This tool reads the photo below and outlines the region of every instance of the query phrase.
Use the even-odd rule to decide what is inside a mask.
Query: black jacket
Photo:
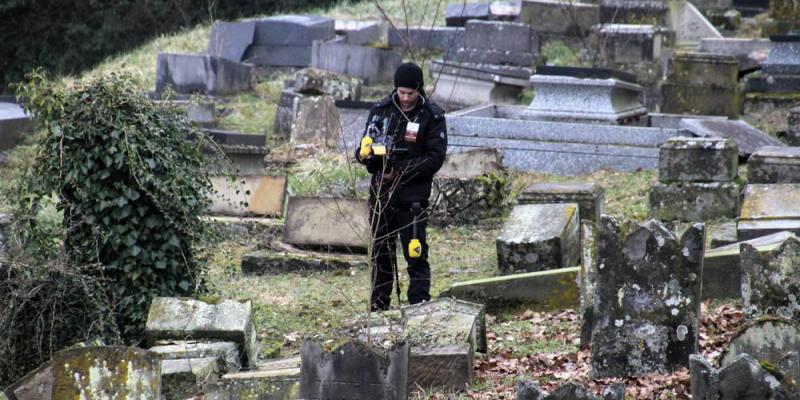
[[[447,146],[447,129],[443,110],[421,94],[416,107],[403,115],[395,103],[395,91],[389,96],[378,103],[371,109],[367,122],[367,128],[376,115],[382,129],[384,120],[388,122],[386,129],[395,149],[386,157],[370,156],[361,161],[356,148],[356,159],[367,167],[368,171],[372,174],[370,201],[374,202],[379,194],[384,203],[399,206],[407,206],[414,202],[421,202],[426,208],[430,194],[434,174],[440,169],[445,159]],[[420,124],[416,141],[411,143],[404,140],[407,122],[406,117]],[[382,180],[383,172],[396,172],[392,180]]]

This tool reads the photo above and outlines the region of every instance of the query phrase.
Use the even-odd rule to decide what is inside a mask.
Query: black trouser
[[[389,309],[397,264],[396,253],[396,239],[399,234],[405,260],[408,264],[409,286],[407,294],[409,303],[414,304],[430,300],[430,267],[427,260],[428,248],[426,237],[427,212],[422,207],[413,211],[411,205],[405,206],[389,206],[382,210],[377,209],[372,202],[370,205],[373,247],[371,309],[375,311]],[[417,234],[416,238],[420,240],[422,247],[422,255],[417,258],[409,258],[408,245],[412,238],[413,232],[413,221],[416,214]]]

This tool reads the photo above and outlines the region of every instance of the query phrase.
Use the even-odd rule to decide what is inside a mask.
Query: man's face
[[[419,92],[415,89],[403,87],[398,87],[397,91],[400,107],[405,110],[409,110],[415,106],[419,96]]]

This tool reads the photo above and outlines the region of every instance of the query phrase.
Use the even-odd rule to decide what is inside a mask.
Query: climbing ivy
[[[71,87],[48,80],[41,72],[34,72],[17,88],[27,110],[35,115],[40,127],[36,139],[36,155],[32,166],[19,189],[19,217],[28,243],[36,243],[36,218],[45,203],[55,195],[57,209],[63,216],[63,249],[68,265],[96,265],[108,292],[109,305],[125,338],[129,341],[140,340],[151,299],[157,296],[190,296],[200,287],[202,271],[196,256],[196,245],[207,230],[200,217],[209,202],[210,190],[208,149],[214,147],[204,134],[193,129],[181,111],[154,103],[136,90],[129,76],[111,74]]]

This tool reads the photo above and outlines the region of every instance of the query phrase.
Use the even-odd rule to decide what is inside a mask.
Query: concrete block
[[[335,35],[335,23],[333,19],[327,17],[311,15],[286,15],[263,18],[255,21],[254,45],[261,45],[284,46],[310,46],[314,40],[326,40],[333,39]]]
[[[551,310],[571,308],[578,306],[578,287],[576,283],[580,267],[570,267],[543,271],[517,274],[459,282],[453,284],[446,290],[441,293],[439,297],[449,297],[486,304],[488,307],[495,308],[524,304],[535,310]]]
[[[307,67],[311,65],[312,53],[312,45],[294,45],[290,46],[274,45],[254,45],[249,47],[242,57],[242,61],[251,64],[258,66],[285,67]]]
[[[240,303],[233,300],[223,300],[216,304],[208,304],[194,299],[182,298],[156,297],[151,304],[145,329],[145,335],[148,343],[153,346],[159,340],[169,339],[182,340],[189,338],[196,340],[213,340],[232,341],[239,344],[243,365],[251,367],[257,364],[258,350],[258,342],[252,314],[252,306],[250,301]]]
[[[239,62],[241,61],[248,47],[254,42],[255,22],[251,21],[243,22],[234,22],[216,21],[213,25],[208,47],[208,54]]]
[[[664,183],[675,182],[729,182],[734,180],[738,173],[738,150],[734,141],[730,139],[720,138],[696,138],[676,137],[668,140],[660,146],[659,163],[659,180]]]
[[[800,183],[800,147],[790,147],[786,146],[780,147],[766,146],[760,148],[750,156],[747,163],[748,179],[749,183],[763,184],[772,183]]]
[[[652,186],[649,194],[650,204],[650,213],[652,217],[664,221],[678,220],[690,222],[695,221],[702,221],[725,217],[730,218],[735,217],[738,203],[738,192],[737,185],[732,182],[711,182],[707,183],[695,182],[682,182],[670,184],[657,183]]]
[[[669,68],[668,81],[672,83],[679,83],[683,84],[722,87],[732,87],[736,86],[738,78],[738,59],[730,55],[689,52],[675,53],[669,62]]]
[[[531,204],[515,206],[501,233],[496,240],[499,272],[503,274],[522,272],[530,272],[567,267],[577,265],[580,260],[579,214],[577,204],[569,203],[565,204]]]
[[[399,52],[392,50],[352,45],[344,43],[318,42],[313,43],[311,66],[317,68],[333,72],[359,77],[368,85],[393,82],[394,71],[402,62],[402,57]]]
[[[364,251],[369,241],[369,211],[366,201],[357,199],[318,198],[313,197],[289,197],[284,228],[284,242],[300,246],[325,247],[344,248],[357,251]]]
[[[211,182],[215,193],[212,197],[212,204],[209,211],[211,215],[246,216],[267,216],[280,217],[283,213],[283,209],[285,201],[287,181],[285,176],[247,175],[235,177],[235,181],[231,182],[228,177],[212,177]]]
[[[538,53],[538,36],[535,35],[530,25],[519,23],[509,22],[489,21],[471,20],[466,23],[465,28],[465,47],[473,49],[482,49],[516,53]]]

